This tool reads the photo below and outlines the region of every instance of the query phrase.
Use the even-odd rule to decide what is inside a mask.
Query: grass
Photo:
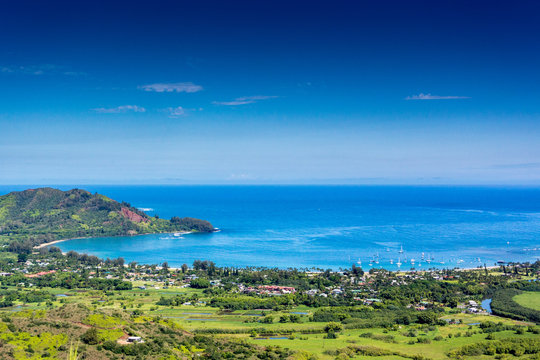
[[[343,348],[353,345],[374,347],[398,352],[410,356],[420,354],[432,359],[447,359],[446,352],[470,344],[485,340],[487,334],[481,333],[476,333],[469,337],[463,336],[468,327],[464,325],[452,325],[443,327],[439,327],[434,331],[430,331],[424,336],[432,341],[428,344],[416,343],[412,345],[408,343],[412,338],[403,335],[408,329],[416,327],[405,326],[397,331],[389,331],[385,334],[383,329],[344,330],[337,339],[325,339],[323,334],[297,335],[294,339],[272,340],[262,340],[246,336],[242,336],[254,344],[263,345],[277,345],[294,350],[304,350],[318,355],[320,359],[334,359],[336,355],[330,355],[325,352]],[[363,338],[358,335],[368,332],[383,335],[393,335],[396,342],[391,343],[370,338]],[[495,339],[514,337],[531,337],[538,336],[532,334],[516,335],[514,331],[505,331],[494,334]],[[442,340],[438,341],[432,340],[438,335],[443,336]],[[395,356],[386,358],[398,359],[402,357]],[[448,338],[448,334],[452,334],[453,338]],[[380,359],[383,357],[377,357],[373,359]],[[473,328],[478,331],[478,326]],[[461,336],[455,337],[460,332]]]
[[[523,293],[514,297],[513,298],[514,301],[523,306],[529,308],[540,311],[540,292],[523,292]]]
[[[461,320],[459,324],[431,327],[431,329],[417,325],[404,325],[396,330],[386,330],[381,328],[359,329],[347,329],[341,332],[337,339],[325,339],[325,335],[322,331],[326,323],[320,322],[309,322],[309,317],[315,309],[304,306],[299,306],[285,311],[259,310],[241,310],[226,314],[217,309],[203,304],[175,306],[159,306],[155,303],[162,297],[172,297],[180,294],[188,296],[196,295],[205,301],[205,296],[201,290],[187,288],[173,287],[163,290],[163,283],[141,282],[133,285],[138,286],[146,285],[146,291],[137,288],[127,291],[74,290],[43,288],[52,294],[66,294],[68,297],[60,297],[53,301],[52,309],[58,307],[65,303],[82,304],[90,309],[115,314],[114,310],[142,311],[143,315],[132,319],[134,324],[145,324],[157,317],[174,322],[180,328],[192,333],[198,330],[211,329],[230,330],[229,334],[215,335],[219,337],[232,337],[245,339],[249,342],[261,346],[276,345],[293,350],[307,351],[317,355],[320,360],[335,359],[335,350],[354,345],[362,346],[367,345],[382,349],[396,351],[403,355],[410,356],[421,354],[430,359],[447,359],[446,353],[462,346],[485,340],[486,336],[475,324],[486,320],[512,325],[519,322],[490,315],[457,313],[443,315],[445,319]],[[115,340],[124,334],[121,329],[124,321],[115,317],[95,314],[85,317],[81,322],[98,327],[100,336],[106,339]],[[6,312],[15,317],[40,317],[39,310],[52,308],[43,302],[24,304],[19,314],[11,313],[10,309],[1,309],[0,313]],[[250,331],[261,328],[276,333],[293,333],[292,338],[279,340],[259,339],[250,336]],[[540,293],[524,293],[514,299],[524,306],[534,307],[540,304]],[[280,315],[303,311],[309,315],[302,315],[299,323],[279,323]],[[513,330],[494,333],[495,339],[517,337],[527,337],[538,336],[531,333],[519,335]],[[274,319],[273,324],[265,324],[255,321],[261,318],[253,314],[270,314]],[[415,330],[419,338],[427,338],[431,343],[408,343],[418,338],[406,336],[410,330]],[[405,357],[394,356],[372,357],[378,360],[397,360]],[[316,329],[321,332],[314,334],[301,334],[306,329]],[[359,336],[368,332],[374,335],[370,337]],[[471,336],[465,336],[467,331],[473,332]],[[45,346],[47,344],[35,344],[36,347]],[[478,356],[477,360],[484,359]],[[392,340],[388,341],[390,335]]]

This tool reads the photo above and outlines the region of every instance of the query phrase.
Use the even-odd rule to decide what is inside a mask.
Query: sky
[[[205,1],[2,1],[0,15],[0,184],[439,184],[540,185],[540,1]]]

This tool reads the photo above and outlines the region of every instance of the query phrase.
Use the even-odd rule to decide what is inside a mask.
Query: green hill
[[[78,237],[112,236],[185,231],[210,232],[214,230],[213,226],[207,221],[191,218],[182,218],[174,217],[170,220],[152,217],[124,202],[120,203],[100,194],[92,194],[85,190],[75,189],[64,191],[51,188],[39,188],[17,192],[13,192],[0,197],[0,239],[4,242],[14,240],[31,240],[34,244]]]

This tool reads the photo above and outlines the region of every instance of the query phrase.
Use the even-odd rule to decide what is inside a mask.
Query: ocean
[[[217,233],[176,236],[169,234],[159,234],[128,237],[113,237],[71,240],[57,244],[63,251],[73,250],[106,258],[124,257],[127,262],[134,261],[147,264],[160,264],[166,261],[171,267],[178,267],[185,263],[189,265],[196,259],[213,261],[219,266],[243,267],[250,266],[332,269],[350,268],[353,263],[365,270],[382,267],[387,269],[472,268],[485,265],[492,266],[498,261],[536,261],[540,256],[540,189],[524,187],[359,186],[92,186],[78,186],[92,192],[98,192],[120,201],[126,201],[152,215],[158,214],[162,218],[190,216],[208,220],[221,230]],[[0,194],[27,187],[0,186]],[[64,190],[71,186],[57,186]]]

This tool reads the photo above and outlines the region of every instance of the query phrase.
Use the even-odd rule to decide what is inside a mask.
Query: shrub
[[[338,337],[338,336],[335,332],[331,331],[327,333],[326,338],[329,339],[337,339]]]
[[[324,331],[328,333],[333,332],[337,332],[342,330],[343,328],[343,326],[339,323],[334,322],[330,322],[324,327]]]
[[[81,341],[82,341],[87,344],[91,345],[95,345],[99,343],[100,341],[100,337],[98,332],[96,328],[90,328],[82,335],[81,336]]]

